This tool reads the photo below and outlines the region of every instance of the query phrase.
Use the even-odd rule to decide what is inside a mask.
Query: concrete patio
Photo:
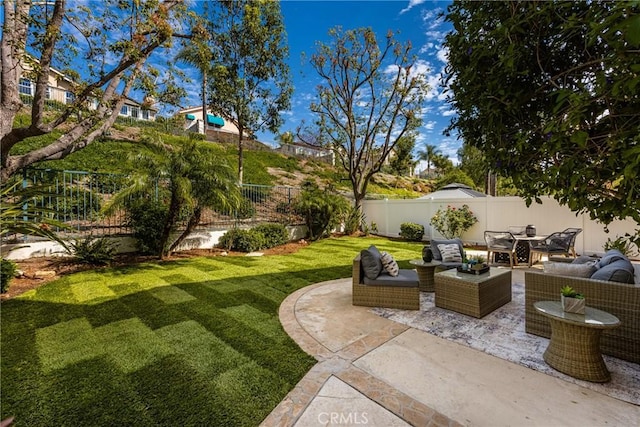
[[[619,426],[640,425],[640,407],[443,339],[375,315],[368,308],[351,306],[351,279],[342,279],[308,286],[290,295],[280,306],[280,319],[286,332],[307,352],[319,361],[272,413],[262,422],[264,426],[366,425],[373,426],[451,426],[462,425],[485,426],[594,426],[598,425]],[[513,272],[513,282],[524,282],[524,268],[515,268]]]

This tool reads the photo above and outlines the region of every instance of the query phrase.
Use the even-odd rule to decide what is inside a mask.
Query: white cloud
[[[427,0],[409,0],[409,3],[406,8],[402,9],[400,12],[400,14],[402,14],[408,11],[414,7],[421,4],[425,2]]]
[[[453,110],[446,110],[441,113],[443,117],[446,117],[451,116],[456,114],[457,113]]]
[[[449,52],[448,48],[444,47],[441,46],[438,50],[436,54],[436,57],[441,61],[445,63],[445,64],[448,63],[448,56]]]
[[[428,53],[428,51],[435,47],[435,44],[432,42],[427,42],[420,48],[419,52],[420,54],[424,54]]]
[[[428,121],[422,126],[426,129],[429,130],[433,130],[435,128],[436,122],[437,121]]]

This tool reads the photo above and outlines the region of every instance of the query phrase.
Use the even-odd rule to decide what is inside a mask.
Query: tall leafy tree
[[[415,139],[412,134],[411,136],[406,136],[399,140],[389,161],[389,165],[390,171],[394,174],[402,176],[411,175],[416,164],[416,162],[413,157],[413,151],[415,144]]]
[[[132,174],[131,185],[119,193],[107,209],[107,211],[123,206],[132,198],[147,197],[151,194],[158,194],[162,201],[168,205],[168,212],[163,222],[157,226],[162,229],[158,255],[161,259],[174,251],[195,228],[199,223],[205,208],[224,210],[237,207],[240,199],[239,189],[235,182],[235,175],[232,168],[218,157],[207,151],[193,140],[187,139],[179,147],[169,146],[156,137],[147,137],[142,141],[148,149],[135,160],[138,169]],[[174,241],[170,241],[171,234],[176,231],[181,220],[186,216],[186,226]]]
[[[640,223],[640,61],[640,5],[636,2],[619,1],[561,2],[536,2],[520,1],[498,2],[455,1],[448,9],[447,20],[453,24],[454,31],[447,36],[445,44],[449,51],[448,81],[452,92],[450,101],[458,113],[449,127],[457,129],[466,142],[482,150],[491,168],[503,176],[510,177],[529,203],[541,194],[549,194],[576,212],[588,212],[592,218],[607,224],[616,219],[632,218]],[[634,238],[640,242],[640,229]]]
[[[418,152],[418,159],[426,162],[426,166],[427,174],[429,174],[434,157],[441,154],[440,150],[437,146],[426,143],[424,149]]]
[[[159,101],[174,102],[181,93],[173,83],[174,73],[161,74],[146,61],[155,53],[166,47],[179,32],[186,10],[181,0],[106,0],[91,7],[83,2],[68,2],[64,0],[41,2],[7,0],[3,2],[2,38],[0,42],[1,79],[0,96],[0,181],[4,182],[22,168],[41,161],[60,159],[90,144],[114,123],[123,104],[132,89],[141,89]],[[55,76],[51,67],[55,67],[74,79],[73,100],[58,112],[44,112],[49,78]],[[21,64],[29,64],[29,76],[35,83],[30,123],[14,128],[14,120],[22,105],[19,92],[19,81],[23,72]],[[49,134],[56,130],[63,130],[61,135],[45,146],[35,148],[23,154],[15,154],[14,147],[28,138]],[[94,110],[86,107],[95,102],[97,106]]]
[[[206,127],[207,97],[208,77],[211,72],[211,62],[213,57],[211,48],[208,43],[210,38],[208,32],[204,26],[205,24],[196,18],[196,22],[193,28],[193,33],[197,36],[188,38],[189,40],[175,56],[175,60],[193,66],[199,71],[201,78],[201,105],[203,113],[203,119]]]
[[[316,52],[312,56],[310,62],[323,81],[318,87],[318,100],[311,105],[311,110],[319,117],[317,125],[335,151],[341,165],[347,173],[352,187],[356,207],[359,211],[371,177],[380,171],[390,153],[402,139],[409,136],[421,124],[420,109],[428,87],[425,78],[419,71],[411,52],[411,43],[399,43],[391,32],[387,33],[383,43],[379,44],[375,33],[369,28],[342,31],[340,27],[330,30],[331,43],[318,43]]]
[[[232,121],[238,127],[238,182],[243,183],[243,137],[247,134],[252,135],[257,131],[267,129],[276,134],[282,122],[281,112],[289,109],[292,89],[288,66],[285,61],[288,57],[288,44],[279,2],[272,0],[221,0],[209,6],[208,17],[214,49],[214,56],[210,86],[209,103],[213,111]]]
[[[486,159],[482,151],[472,145],[464,143],[458,151],[459,168],[464,172],[472,179],[475,184],[476,188],[484,188],[485,193],[493,196],[497,196],[497,187],[498,177],[488,168]]]

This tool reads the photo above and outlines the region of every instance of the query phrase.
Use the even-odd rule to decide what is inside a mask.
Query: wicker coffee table
[[[620,320],[615,316],[607,312],[586,306],[584,315],[564,312],[560,302],[554,301],[539,301],[534,304],[535,309],[549,319],[551,328],[551,335],[550,342],[543,356],[546,363],[550,366],[559,371],[576,378],[593,382],[606,382],[610,380],[610,374],[602,357],[600,349],[600,337],[603,330],[614,328],[620,325]]]
[[[480,275],[461,273],[454,269],[434,274],[435,286],[435,306],[479,318],[483,317],[503,305],[511,301],[511,269],[490,268],[490,271]]]
[[[419,287],[420,291],[433,292],[435,291],[434,273],[436,267],[441,265],[442,263],[439,261],[434,260],[430,262],[425,262],[421,259],[409,260],[410,264],[416,267],[417,275],[418,273]]]

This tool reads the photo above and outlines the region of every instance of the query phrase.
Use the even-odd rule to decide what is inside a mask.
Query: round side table
[[[586,306],[584,315],[564,312],[559,301],[539,301],[534,304],[534,308],[550,320],[551,334],[550,342],[543,356],[546,363],[555,369],[576,378],[593,382],[608,382],[611,377],[600,351],[600,338],[603,330],[614,328],[620,325],[620,320],[615,316],[607,312]]]
[[[418,275],[419,285],[420,291],[435,292],[434,272],[436,267],[441,265],[442,262],[434,260],[428,263],[423,261],[422,259],[409,260],[409,263],[415,267]]]

